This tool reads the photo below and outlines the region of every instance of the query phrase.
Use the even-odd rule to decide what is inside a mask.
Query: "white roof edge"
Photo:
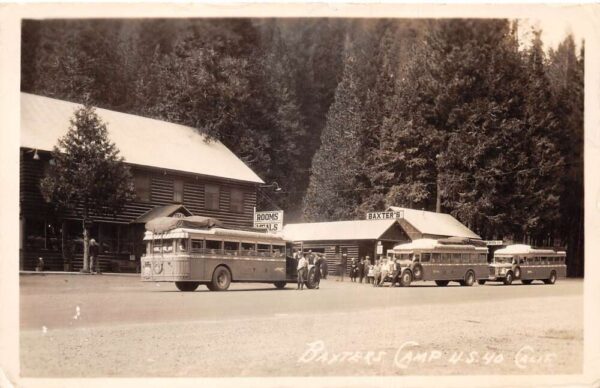
[[[416,239],[409,243],[399,244],[393,247],[393,250],[412,250],[435,249],[447,248],[456,249],[483,250],[487,251],[487,248],[483,247],[478,247],[474,245],[470,244],[441,244],[438,240],[425,238],[423,239]]]
[[[512,244],[500,249],[499,249],[494,252],[494,255],[516,255],[539,254],[566,254],[566,251],[559,251],[551,249],[537,249],[525,244]]]

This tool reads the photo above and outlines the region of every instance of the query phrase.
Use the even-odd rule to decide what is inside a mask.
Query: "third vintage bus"
[[[566,277],[566,263],[565,265],[566,252],[552,249],[537,249],[533,248],[529,245],[519,244],[509,245],[494,252],[493,262],[489,266],[489,281],[500,281],[509,286],[515,280],[519,280],[524,284],[530,284],[535,280],[540,280],[547,284],[554,284],[558,277]]]

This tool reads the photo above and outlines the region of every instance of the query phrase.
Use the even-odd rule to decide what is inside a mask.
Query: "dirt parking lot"
[[[234,284],[229,292],[214,293],[203,288],[191,293],[181,293],[170,283],[143,283],[136,277],[103,275],[93,276],[65,275],[22,275],[21,280],[21,371],[22,377],[243,376],[284,376],[484,374],[558,374],[581,373],[583,354],[583,282],[579,280],[560,280],[555,285],[505,286],[493,284],[469,287],[452,286],[441,288],[431,283],[416,283],[409,288],[374,288],[368,285],[324,280],[319,290],[296,291],[294,286],[281,291],[268,284]]]

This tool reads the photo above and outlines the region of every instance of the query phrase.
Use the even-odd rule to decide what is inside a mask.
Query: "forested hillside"
[[[516,23],[504,20],[222,19],[155,20],[55,20],[23,22],[22,50],[22,91],[78,102],[86,100],[98,106],[193,126],[226,144],[267,182],[277,181],[284,191],[279,195],[264,193],[264,208],[272,208],[275,203],[286,210],[286,220],[327,220],[361,218],[367,210],[380,210],[392,205],[450,212],[486,239],[509,239],[541,245],[566,244],[569,252],[569,273],[583,275],[583,48],[579,50],[570,35],[556,48],[545,51],[538,32],[531,42],[519,42]]]

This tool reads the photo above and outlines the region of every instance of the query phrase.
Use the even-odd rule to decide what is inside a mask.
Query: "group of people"
[[[311,251],[303,253],[296,251],[294,253],[294,257],[297,261],[297,275],[298,283],[297,290],[304,290],[304,284],[308,279],[309,269],[308,271],[309,265],[314,265],[314,278],[315,288],[319,289],[320,282],[321,278],[327,278],[327,263],[322,254],[315,254]]]
[[[350,281],[362,283],[371,284],[375,287],[379,287],[383,286],[384,282],[389,279],[393,288],[399,281],[401,270],[399,260],[390,260],[384,256],[372,263],[369,256],[364,257],[359,260],[355,258],[351,259],[350,271]]]
[[[350,278],[352,282],[371,284],[375,287],[382,287],[386,281],[391,281],[391,287],[395,287],[400,282],[401,268],[399,260],[391,260],[384,256],[372,262],[370,256],[359,259],[353,257],[350,262]],[[297,289],[302,290],[308,278],[308,271],[309,265],[315,265],[315,288],[319,288],[320,278],[326,278],[328,273],[327,262],[323,254],[319,253],[314,253],[310,250],[307,252],[294,252],[294,257],[297,261],[298,285]],[[338,270],[340,281],[344,281],[344,275],[346,272],[348,259],[346,254],[342,254]]]

